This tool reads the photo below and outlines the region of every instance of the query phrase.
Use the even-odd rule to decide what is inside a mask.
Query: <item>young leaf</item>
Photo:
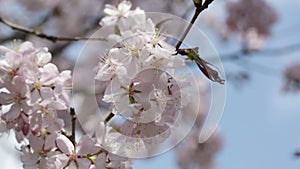
[[[179,54],[187,56],[188,58],[189,59],[196,62],[197,65],[204,75],[209,79],[214,82],[221,83],[219,84],[224,84],[225,80],[221,79],[218,72],[217,68],[213,65],[206,61],[200,57],[198,52],[199,48],[197,46],[196,48],[178,49],[177,51]]]

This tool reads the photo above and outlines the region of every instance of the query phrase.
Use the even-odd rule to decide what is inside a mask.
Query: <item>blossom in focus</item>
[[[138,8],[137,9],[126,12],[126,17],[122,16],[105,25],[112,27],[115,31],[108,35],[110,41],[118,43],[103,56],[97,67],[98,70],[95,77],[96,80],[107,84],[102,101],[110,104],[109,108],[112,113],[123,118],[116,127],[107,128],[106,140],[101,142],[111,141],[115,146],[107,146],[116,152],[120,152],[135,149],[139,151],[150,151],[154,150],[157,144],[162,143],[167,140],[171,133],[173,127],[180,119],[180,110],[185,106],[190,105],[186,102],[193,101],[187,98],[188,94],[183,92],[183,88],[190,88],[189,80],[183,75],[179,76],[178,70],[186,67],[186,63],[184,59],[176,54],[176,48],[169,43],[169,39],[159,30],[151,19],[147,17],[145,11]],[[105,24],[107,17],[111,18],[111,13],[100,22]],[[131,143],[131,145],[126,146],[121,144]],[[112,10],[109,5],[107,10]],[[114,137],[118,132],[119,136]],[[115,19],[117,15],[113,15]]]
[[[50,160],[49,155],[54,153],[56,148],[55,140],[62,132],[64,125],[64,121],[57,116],[57,111],[66,111],[69,106],[69,98],[71,82],[71,72],[67,71],[59,72],[58,68],[54,64],[50,63],[51,59],[51,53],[49,53],[47,48],[35,48],[31,42],[25,42],[13,49],[0,46],[2,57],[0,61],[0,74],[1,94],[0,92],[1,115],[0,130],[3,132],[14,129],[17,141],[21,144],[21,150],[22,154],[21,158],[24,168],[49,168]],[[2,106],[7,106],[3,110]]]
[[[70,169],[76,168],[81,169],[87,169],[91,168],[92,163],[92,159],[89,159],[89,155],[95,154],[100,151],[100,148],[95,146],[88,136],[83,136],[76,146],[76,148],[73,144],[66,136],[62,135],[60,135],[56,140],[56,144],[58,148],[58,149],[63,153],[55,155],[57,167],[58,168],[62,168],[66,167]]]

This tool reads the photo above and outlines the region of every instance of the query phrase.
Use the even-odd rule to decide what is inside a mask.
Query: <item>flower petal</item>
[[[74,146],[72,142],[65,136],[64,135],[60,135],[56,140],[57,147],[64,153],[69,154],[73,152],[74,150]]]

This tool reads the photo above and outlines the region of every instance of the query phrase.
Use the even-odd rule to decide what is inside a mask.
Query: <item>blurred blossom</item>
[[[263,47],[265,39],[265,36],[258,34],[257,30],[253,28],[249,28],[249,29],[246,33],[244,42],[245,44],[245,50],[248,50],[244,52],[246,52],[255,51],[261,49]]]
[[[212,136],[204,143],[199,143],[199,134],[201,130],[208,112],[209,108],[209,98],[210,100],[209,91],[210,91],[207,84],[203,79],[199,79],[197,83],[200,91],[201,96],[201,100],[199,110],[196,121],[191,131],[182,143],[176,148],[177,160],[178,165],[182,169],[191,169],[195,168],[208,169],[216,169],[217,167],[215,163],[214,159],[216,155],[221,149],[223,145],[221,135],[219,130],[216,130]],[[188,111],[187,111],[187,113],[193,113]]]
[[[286,82],[284,88],[284,90],[289,91],[295,91],[300,90],[300,63],[296,63],[292,65],[285,70],[285,74]]]
[[[239,0],[235,2],[227,2],[227,13],[228,13],[226,21],[227,27],[231,32],[236,32],[240,34],[242,39],[243,47],[247,50],[256,50],[261,48],[263,43],[264,37],[268,36],[271,31],[271,27],[277,20],[277,14],[275,10],[264,0]]]
[[[192,0],[168,0],[164,1],[158,0],[132,0],[132,4],[133,2],[134,6],[138,6],[142,8],[142,9],[146,9],[149,12],[161,12],[170,13],[178,16],[182,16],[186,14],[187,11],[186,11],[190,4],[191,6],[192,4]]]
[[[195,130],[186,138],[185,142],[178,147],[177,152],[177,162],[181,169],[191,169],[195,168],[208,169],[215,169],[217,168],[214,161],[214,158],[217,152],[219,152],[222,146],[222,140],[219,132],[215,132],[205,143],[200,144],[198,141],[198,132],[199,131]]]

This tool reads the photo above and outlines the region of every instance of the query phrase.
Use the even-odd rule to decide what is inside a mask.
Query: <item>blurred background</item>
[[[168,169],[194,168],[213,169],[295,169],[300,167],[300,161],[297,157],[300,144],[300,123],[300,91],[300,59],[299,55],[300,47],[300,20],[296,17],[300,15],[300,0],[287,1],[281,0],[216,0],[199,17],[196,24],[211,41],[215,47],[223,63],[226,75],[227,93],[224,114],[217,132],[205,144],[198,144],[194,135],[198,135],[197,130],[193,132],[176,148],[156,157],[133,161],[133,169],[163,168]],[[87,37],[100,27],[98,23],[103,16],[104,3],[117,4],[117,1],[103,0],[74,0],[70,1],[64,0],[0,0],[0,17],[13,23],[51,35],[67,37],[72,37],[76,36]],[[47,46],[53,55],[53,61],[61,70],[72,69],[79,51],[84,42],[54,42],[37,37],[31,34],[15,31],[0,22],[0,41],[1,45],[11,46],[15,41],[31,40],[37,46]],[[161,12],[170,13],[189,20],[193,16],[194,6],[192,0],[132,0],[134,8],[138,6],[148,12]],[[0,166],[4,169],[17,169],[22,168],[18,158],[18,153],[15,147],[13,133],[2,135],[0,142]]]

